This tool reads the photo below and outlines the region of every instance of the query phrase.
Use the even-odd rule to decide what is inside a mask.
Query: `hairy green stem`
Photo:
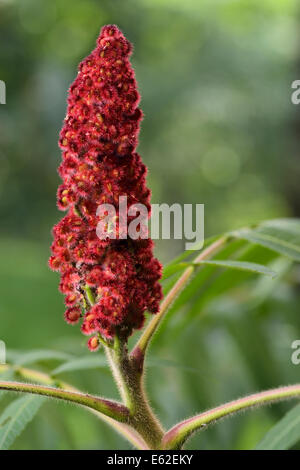
[[[134,358],[129,358],[126,341],[124,341],[116,334],[114,344],[114,349],[106,351],[113,373],[116,382],[124,402],[129,410],[129,423],[142,437],[150,449],[159,449],[164,432],[164,430],[154,414],[148,402],[144,387],[144,375],[139,362]]]
[[[116,332],[113,348],[109,345],[104,345],[105,350],[112,372],[114,378],[124,404],[129,411],[129,425],[134,428],[150,448],[158,448],[161,442],[164,432],[158,420],[157,420],[148,403],[144,389],[143,375],[138,361],[134,357],[131,361],[128,356],[127,343],[120,338],[118,332]],[[95,302],[92,290],[86,285],[85,289],[89,303],[94,306]]]
[[[271,403],[294,398],[300,398],[300,384],[288,386],[270,390],[251,395],[225,404],[178,423],[166,433],[163,439],[163,449],[181,449],[185,441],[195,432],[201,429],[205,429],[207,425],[214,423],[223,418],[237,413],[244,410],[259,406],[271,404]]]
[[[121,362],[122,364],[120,345],[118,336],[116,336],[114,341],[114,345],[113,349],[109,348],[105,348],[106,355],[116,384],[123,402],[130,410],[132,407],[130,394],[126,383],[126,379],[122,371]]]
[[[95,303],[95,301],[93,293],[91,288],[89,287],[91,286],[85,285],[84,290],[86,293],[87,299],[92,307]]]
[[[121,422],[128,422],[128,409],[120,403],[104,399],[99,397],[67,390],[60,389],[41,385],[4,381],[0,381],[0,390],[4,390],[16,392],[22,392],[35,394],[51,398],[55,398],[74,403],[91,408],[107,416]]]
[[[189,266],[183,273],[164,299],[160,307],[160,311],[152,319],[149,323],[139,339],[131,354],[132,357],[138,357],[140,361],[145,354],[146,350],[150,343],[153,336],[163,320],[169,308],[180,292],[185,286],[194,272],[195,266]],[[225,236],[220,238],[210,245],[195,258],[194,263],[196,264],[209,257],[217,251],[228,241],[228,237]]]
[[[28,380],[45,384],[80,393],[80,391],[71,385],[63,381],[57,379],[53,379],[49,374],[23,367],[6,364],[7,365],[0,365],[0,373],[5,371],[12,370],[21,378]],[[107,416],[100,412],[90,408],[86,409],[106,423],[138,449],[143,450],[147,450],[149,448],[143,439],[132,427],[127,424],[119,422],[114,419]]]

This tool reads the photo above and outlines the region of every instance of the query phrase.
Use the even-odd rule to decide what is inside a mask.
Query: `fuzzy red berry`
[[[80,308],[76,307],[72,307],[67,309],[64,316],[65,316],[65,319],[69,324],[73,324],[78,323],[79,320],[81,316],[81,312]]]
[[[100,345],[100,342],[97,336],[92,336],[88,341],[88,349],[89,347],[90,351],[94,351],[93,352],[98,350]]]
[[[49,261],[50,268],[61,273],[60,291],[66,295],[65,303],[69,307],[64,315],[69,324],[78,322],[84,310],[81,329],[84,334],[100,334],[109,339],[114,337],[116,330],[126,338],[136,329],[143,325],[145,311],[157,313],[162,295],[159,280],[161,276],[161,265],[153,256],[153,242],[149,239],[142,239],[143,229],[138,239],[124,238],[124,217],[119,210],[119,197],[127,196],[127,208],[137,203],[142,204],[150,211],[150,191],[146,185],[146,168],[136,150],[142,113],[138,106],[140,99],[133,70],[129,61],[132,46],[114,24],[103,27],[94,50],[79,66],[79,72],[69,91],[67,113],[60,135],[59,144],[63,152],[59,172],[63,182],[57,193],[57,208],[68,212],[53,230],[52,256]],[[117,215],[113,221],[118,237],[99,239],[96,230],[99,219],[97,211],[100,204],[113,204]],[[96,350],[97,335],[89,340],[89,349]],[[128,216],[125,228],[132,218]],[[88,288],[91,295],[87,295]]]

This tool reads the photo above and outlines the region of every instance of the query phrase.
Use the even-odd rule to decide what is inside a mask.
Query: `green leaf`
[[[276,277],[276,273],[265,266],[256,263],[250,262],[246,262],[231,260],[220,260],[216,259],[214,260],[204,260],[197,263],[191,262],[182,262],[169,268],[166,276],[168,277],[173,274],[180,270],[182,270],[190,266],[212,265],[213,266],[231,269],[235,269],[239,270],[252,272],[260,274],[269,275],[267,276]]]
[[[55,376],[65,372],[69,372],[77,370],[90,369],[108,367],[108,365],[105,357],[97,356],[89,356],[83,357],[66,362],[61,365],[52,371],[51,376]]]
[[[32,396],[30,395],[18,399],[9,404],[0,417],[0,449],[5,450],[9,449],[16,439],[34,417],[45,400],[45,398]]]
[[[201,293],[201,289],[205,288],[206,290],[207,285],[211,285],[211,281],[215,276],[217,271],[216,266],[204,265],[203,264],[203,268],[197,272],[190,282],[179,295],[170,309],[168,315],[173,314],[177,310],[182,307],[186,305],[195,295],[199,295]],[[218,260],[227,260],[229,257],[236,256],[241,252],[239,251],[244,250],[245,246],[249,246],[246,241],[240,240],[235,240],[229,244],[221,249],[218,253]],[[231,280],[235,276],[231,273],[227,273]],[[241,273],[234,273],[240,278]],[[164,323],[161,327],[161,329],[164,328]]]
[[[242,261],[228,260],[220,260],[216,259],[214,260],[207,260],[201,261],[198,265],[204,264],[209,265],[231,269],[241,270],[242,271],[246,271],[269,276],[274,277],[276,276],[276,272],[272,271],[267,267],[263,265],[251,262]]]
[[[257,450],[285,450],[290,448],[297,443],[300,439],[300,405],[298,405],[291,410],[265,435],[256,447]]]
[[[200,250],[195,249],[193,250],[186,250],[179,255],[175,258],[165,265],[164,270],[165,270],[170,267],[177,264],[188,257],[191,256],[195,257],[195,255],[198,251],[202,251],[204,249],[210,244],[214,242],[221,237],[219,236],[215,236],[205,239],[205,240],[203,245]]]
[[[217,253],[218,260],[232,260],[245,263],[251,263],[259,265],[258,272],[262,269],[270,271],[262,273],[272,276],[271,269],[266,267],[280,255],[300,261],[300,219],[275,219],[261,223],[255,227],[238,230],[228,234],[228,243]],[[191,319],[203,312],[207,304],[225,292],[236,288],[250,279],[252,274],[251,270],[240,270],[236,264],[236,272],[231,269],[220,270],[214,263],[203,263],[203,268],[195,271],[195,275],[178,296],[168,312],[169,318],[180,309],[185,309],[185,314],[171,327],[176,335],[186,325],[190,324]],[[181,255],[164,268],[164,281],[163,286],[164,294],[168,293],[188,264],[194,261],[185,259],[192,254],[188,252]],[[168,334],[170,334],[169,322],[164,322],[160,328],[159,333],[162,334],[168,327]],[[193,253],[195,258],[198,253]],[[160,335],[156,335],[155,340]]]
[[[169,278],[174,274],[185,269],[188,266],[194,264],[191,262],[192,263],[185,262],[181,262],[179,263],[170,265],[163,268],[163,270],[162,281],[163,281]]]
[[[256,274],[249,271],[245,271],[230,269],[225,269],[221,270],[216,266],[208,264],[203,264],[203,268],[197,271],[194,277],[177,298],[168,313],[169,318],[179,310],[188,307],[184,315],[179,316],[177,321],[172,327],[172,333],[175,336],[181,334],[183,328],[190,324],[191,320],[203,312],[207,304],[208,304],[224,293],[236,288]],[[234,261],[244,262],[248,263],[250,259],[252,263],[266,266],[278,258],[278,254],[258,245],[250,244],[243,240],[235,240],[218,252],[218,260],[210,260],[214,261],[226,260],[236,258]],[[170,326],[169,322],[164,322],[161,326],[159,332],[155,337],[154,340],[166,330],[170,336]],[[174,278],[181,275],[175,274]]]
[[[69,354],[57,351],[49,350],[35,350],[30,352],[14,351],[8,351],[7,356],[10,361],[20,366],[27,365],[42,361],[51,360],[55,360],[64,361],[69,360],[73,358],[73,356]]]
[[[236,238],[245,240],[260,245],[294,260],[300,261],[300,221],[297,219],[276,219],[264,222],[252,229],[246,228],[232,232],[231,235]]]

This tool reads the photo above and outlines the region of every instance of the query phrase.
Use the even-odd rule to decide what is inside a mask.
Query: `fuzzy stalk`
[[[149,404],[144,385],[144,377],[142,363],[135,357],[133,358],[128,356],[127,342],[117,335],[114,344],[114,349],[106,350],[113,374],[124,402],[129,410],[128,424],[135,429],[148,445],[150,449],[160,449],[161,443],[164,433],[163,429]]]
[[[70,391],[79,392],[79,390],[65,382],[52,377],[49,374],[31,369],[20,366],[13,366],[9,364],[4,365],[0,365],[0,373],[12,370],[20,378],[33,382],[37,382]],[[139,434],[130,426],[128,424],[117,421],[92,408],[87,408],[87,410],[106,423],[127,440],[136,448],[142,450],[149,450],[148,446]]]
[[[129,425],[136,430],[150,448],[159,448],[164,432],[159,422],[155,416],[148,402],[144,388],[143,363],[138,357],[129,358],[126,338],[123,340],[117,332],[114,339],[114,347],[105,346],[105,351],[114,379],[119,391],[122,401],[129,411]],[[95,301],[91,292],[88,300],[92,306]]]
[[[127,422],[128,418],[128,409],[120,403],[100,398],[100,397],[80,393],[68,390],[64,390],[56,388],[33,384],[5,381],[0,381],[0,390],[5,390],[9,391],[35,394],[51,398],[55,398],[74,403],[91,408],[109,417],[121,422]]]
[[[163,449],[181,449],[186,440],[194,433],[199,430],[204,429],[209,425],[225,417],[233,415],[244,410],[265,405],[284,400],[295,398],[300,398],[300,384],[282,387],[254,394],[222,405],[193,417],[185,420],[177,424],[166,433],[163,439]]]

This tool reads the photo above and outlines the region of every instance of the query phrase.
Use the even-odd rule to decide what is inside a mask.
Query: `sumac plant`
[[[300,221],[293,219],[272,220],[206,240],[200,251],[186,251],[162,270],[161,264],[153,257],[153,240],[141,236],[135,239],[122,236],[124,227],[119,210],[119,196],[126,196],[128,205],[142,204],[150,210],[150,191],[146,185],[146,168],[136,150],[142,113],[138,106],[140,98],[130,61],[131,45],[116,26],[109,25],[102,28],[95,50],[80,64],[78,74],[69,91],[67,113],[59,141],[62,152],[62,162],[59,168],[62,183],[58,190],[57,204],[66,214],[53,229],[54,240],[49,266],[60,273],[60,290],[65,296],[65,320],[71,324],[79,324],[83,334],[88,336],[87,344],[90,351],[104,351],[120,394],[120,401],[87,394],[42,372],[10,364],[1,366],[1,373],[16,372],[23,382],[0,381],[0,390],[20,392],[58,399],[84,407],[112,426],[138,449],[181,449],[190,436],[225,417],[247,409],[282,400],[300,397],[300,384],[284,386],[250,395],[230,402],[188,418],[166,430],[154,412],[149,401],[144,381],[145,361],[152,338],[164,321],[163,329],[168,328],[167,319],[183,301],[189,301],[188,291],[198,277],[218,283],[217,294],[225,290],[215,272],[235,272],[224,285],[229,289],[245,279],[245,274],[276,275],[268,266],[251,257],[250,244],[276,256],[285,256],[295,261],[300,261]],[[39,398],[29,395],[12,402],[0,419],[0,447],[7,448],[42,404]],[[111,204],[117,209],[114,223],[118,237],[100,239],[97,235],[98,207],[102,204]],[[139,337],[133,349],[129,351],[128,338],[139,330]]]

